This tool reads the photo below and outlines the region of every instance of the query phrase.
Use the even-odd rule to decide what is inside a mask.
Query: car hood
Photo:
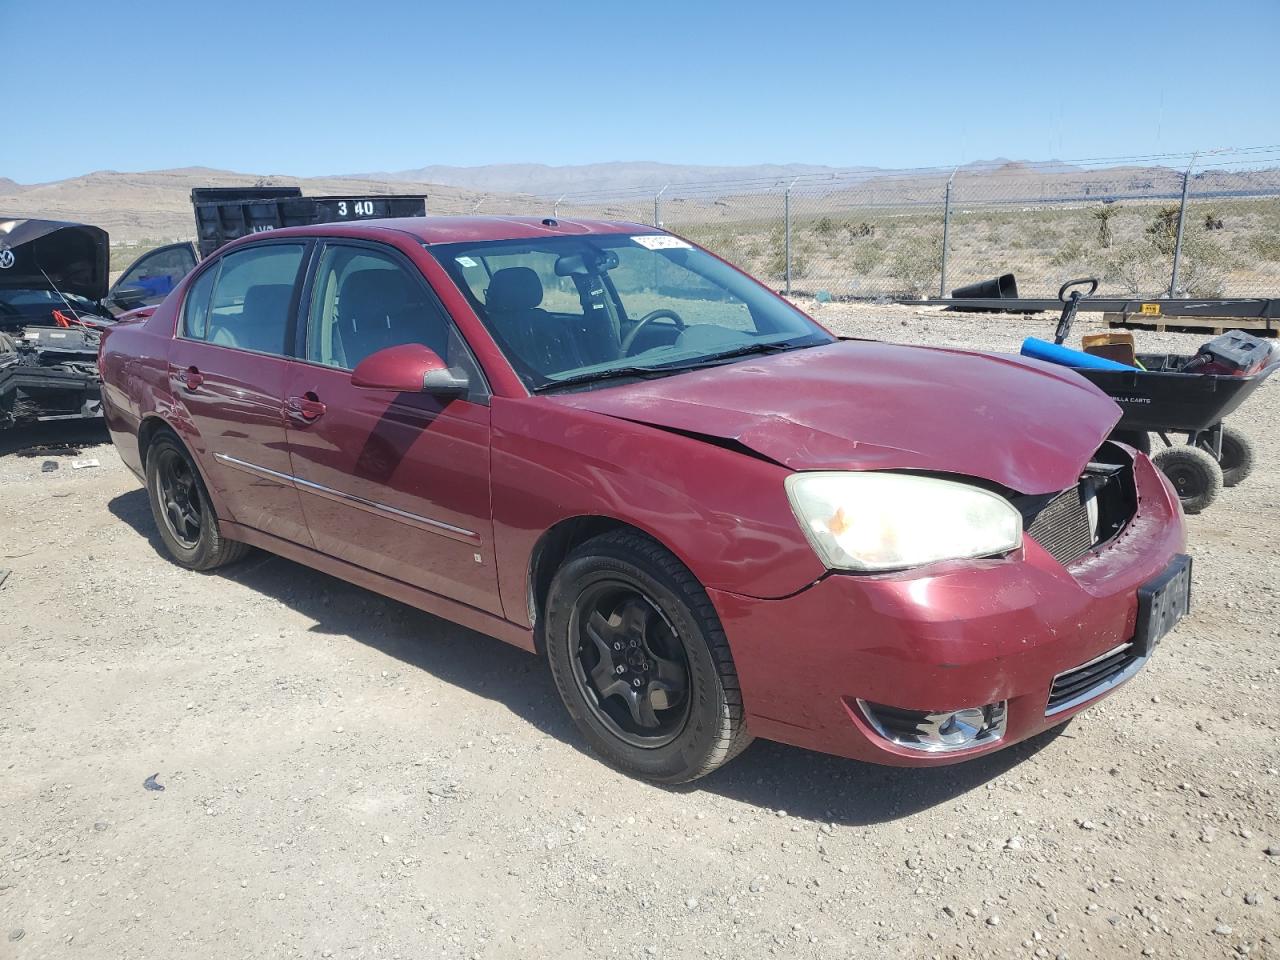
[[[55,290],[85,298],[96,303],[106,297],[109,277],[109,240],[107,232],[95,226],[68,222],[10,218],[0,214],[0,289]]]
[[[1024,494],[1052,493],[1071,486],[1119,419],[1120,409],[1110,398],[1071,370],[1020,357],[862,341],[844,341],[829,345],[741,361],[651,381],[551,397],[558,403],[659,428],[737,445],[794,470],[921,470],[980,478]]]

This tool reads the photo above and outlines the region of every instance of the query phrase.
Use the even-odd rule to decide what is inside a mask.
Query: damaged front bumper
[[[759,736],[831,754],[891,765],[916,766],[952,763],[1008,746],[1061,723],[1138,672],[1146,657],[1128,657],[1136,634],[1140,590],[1176,562],[1186,542],[1177,496],[1145,456],[1134,461],[1137,510],[1124,529],[1102,547],[1064,566],[1029,536],[1021,550],[1002,559],[946,562],[913,571],[871,576],[829,575],[792,596],[766,601],[709,589],[727,635],[737,667],[749,727]],[[1118,672],[1074,698],[1060,698],[1058,687],[1088,667],[1115,659]],[[949,750],[948,738],[967,732],[966,749]],[[897,734],[905,723],[917,742],[907,745]]]
[[[92,329],[29,326],[0,334],[0,429],[30,423],[59,420],[101,417],[101,381],[97,364],[97,353],[100,334]]]

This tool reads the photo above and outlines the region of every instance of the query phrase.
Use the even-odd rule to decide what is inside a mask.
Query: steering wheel
[[[641,331],[650,323],[655,320],[664,318],[672,320],[678,330],[684,330],[688,324],[673,310],[665,308],[660,308],[649,312],[643,316],[623,339],[620,348],[622,356],[630,356],[630,350]]]

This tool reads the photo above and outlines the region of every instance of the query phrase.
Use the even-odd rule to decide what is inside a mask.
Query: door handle
[[[180,372],[177,376],[178,381],[189,391],[193,391],[200,387],[204,382],[204,378],[197,368],[193,365]]]
[[[286,399],[285,407],[288,417],[298,422],[305,423],[311,423],[326,413],[326,406],[315,393],[309,392],[301,397],[290,397]]]

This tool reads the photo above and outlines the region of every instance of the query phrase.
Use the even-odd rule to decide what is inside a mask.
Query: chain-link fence
[[[1101,277],[1103,295],[1145,297],[1280,296],[1280,150],[1279,146],[1070,163],[988,163],[957,168],[803,176],[787,179],[721,181],[547,198],[496,196],[481,202],[477,213],[531,213],[539,209],[562,216],[654,222],[709,248],[780,290],[844,298],[932,297],[1009,272],[1016,276],[1020,296],[1052,296],[1065,280],[1086,275]]]

